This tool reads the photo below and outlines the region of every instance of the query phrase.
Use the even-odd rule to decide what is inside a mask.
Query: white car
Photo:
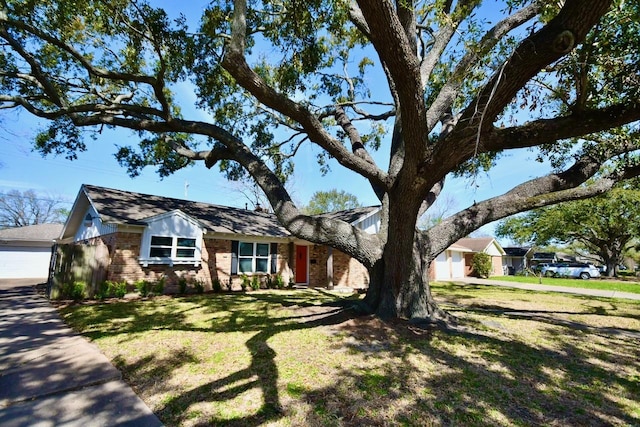
[[[544,267],[541,270],[541,274],[548,277],[567,277],[578,278],[586,280],[591,278],[601,276],[599,271],[593,264],[579,263],[554,263]]]

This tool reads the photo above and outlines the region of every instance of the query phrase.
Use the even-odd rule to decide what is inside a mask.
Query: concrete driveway
[[[56,311],[45,298],[36,294],[34,286],[39,280],[11,280],[1,279],[0,284],[0,425],[4,427],[37,426],[162,426],[160,422],[146,405],[121,378],[121,374],[94,345],[68,328]]]

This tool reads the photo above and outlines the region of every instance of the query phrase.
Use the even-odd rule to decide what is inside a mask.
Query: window
[[[196,249],[196,239],[194,238],[173,237],[159,236],[151,236],[151,240],[149,256],[151,257],[168,258],[194,258]]]
[[[255,272],[262,273],[267,273],[269,264],[269,244],[265,243],[255,243],[239,242],[239,248],[238,252],[239,260],[239,273],[251,273]]]
[[[273,243],[241,242],[236,241],[232,241],[232,274],[263,273],[276,273],[277,248],[277,244]]]

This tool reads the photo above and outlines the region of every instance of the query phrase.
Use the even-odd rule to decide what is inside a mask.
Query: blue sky
[[[244,207],[248,201],[235,184],[227,182],[214,168],[208,171],[201,163],[161,180],[152,169],[145,170],[140,177],[129,178],[125,169],[119,166],[114,157],[116,145],[135,144],[135,135],[128,130],[106,131],[95,141],[87,140],[88,152],[79,153],[77,161],[69,161],[60,156],[43,157],[32,149],[33,138],[44,123],[23,112],[13,111],[0,114],[0,194],[16,189],[21,191],[32,189],[42,195],[52,195],[68,202],[70,207],[80,187],[84,183],[132,191],[238,207]],[[461,179],[449,179],[444,194],[449,210],[458,210],[468,206],[475,200],[481,200],[503,193],[516,184],[544,173],[548,169],[533,161],[533,155],[525,150],[520,150],[505,157],[489,176],[479,176],[474,183]],[[323,178],[315,161],[316,149],[309,146],[307,150],[301,150],[296,160],[296,171],[290,187],[294,200],[300,204],[306,204],[315,191],[334,189],[343,190],[356,195],[363,205],[371,205],[379,203],[365,179],[333,163],[332,172]],[[179,94],[186,118],[205,119],[204,113],[189,110],[195,99],[192,89],[184,83]],[[175,16],[176,5],[184,6],[185,2],[166,2],[155,2],[166,6],[171,16]],[[188,18],[197,19],[199,14],[198,2],[193,2],[190,9],[185,11]],[[384,159],[384,143],[381,152],[373,156]],[[381,160],[380,166],[386,169],[386,160]],[[485,227],[484,232],[491,233],[493,227]]]

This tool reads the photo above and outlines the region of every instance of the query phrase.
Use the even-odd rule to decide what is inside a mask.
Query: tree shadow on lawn
[[[490,331],[478,322],[467,323],[469,332],[418,329],[402,321],[384,322],[369,316],[357,317],[345,309],[351,300],[329,300],[322,305],[310,303],[308,295],[255,294],[222,295],[185,298],[183,309],[168,314],[160,310],[143,310],[136,304],[127,303],[113,312],[121,321],[94,336],[129,334],[154,329],[206,332],[256,332],[244,344],[252,357],[249,366],[171,397],[156,413],[167,424],[176,425],[194,421],[188,408],[197,403],[230,401],[253,389],[259,389],[262,401],[259,410],[232,419],[211,415],[197,424],[255,426],[289,417],[296,411],[308,425],[458,424],[471,425],[532,425],[545,424],[568,425],[631,425],[640,423],[640,412],[633,415],[615,399],[620,396],[639,396],[639,378],[626,378],[624,370],[607,369],[593,360],[615,366],[612,354],[600,348],[586,348],[575,345],[575,324],[532,312],[529,320],[549,323],[553,327],[545,331],[557,343],[553,349],[520,341],[504,331]],[[291,384],[294,401],[283,406],[276,352],[269,344],[270,339],[282,332],[324,327],[334,334],[333,350],[352,352],[373,364],[336,371],[332,385],[320,387],[309,384]],[[114,362],[131,376],[142,370],[157,381],[172,369],[198,360],[193,354],[183,353],[164,360],[149,356],[129,365],[121,359]],[[613,336],[610,344],[616,346],[620,361],[639,370],[637,341]],[[197,325],[187,323],[186,312],[200,310],[207,320]],[[96,310],[94,317],[83,319],[87,326],[96,321],[109,321],[109,310]],[[280,305],[287,314],[275,318],[269,315],[274,305]],[[499,319],[509,311],[499,307],[490,307],[503,313],[483,313]],[[222,311],[231,313],[221,317],[215,316]],[[255,310],[256,302],[266,304]],[[73,312],[73,316],[92,315]],[[586,328],[581,334],[592,333]]]
[[[209,382],[182,393],[174,398],[157,413],[162,420],[169,419],[171,424],[180,424],[186,421],[190,416],[185,409],[195,403],[204,401],[211,402],[229,401],[254,388],[261,389],[262,403],[258,411],[250,415],[232,419],[223,418],[219,419],[209,419],[202,425],[255,426],[262,425],[267,422],[277,420],[285,416],[285,410],[282,406],[280,392],[278,387],[279,373],[276,361],[277,353],[268,343],[269,339],[281,333],[297,330],[313,328],[321,325],[329,325],[343,323],[349,316],[342,307],[334,307],[330,310],[324,312],[320,320],[317,313],[310,313],[279,318],[278,324],[264,324],[254,323],[257,333],[244,343],[251,355],[251,361],[249,366],[217,380]]]
[[[638,405],[632,414],[617,399],[622,395],[633,401],[640,393],[639,361],[640,354],[636,340],[611,340],[617,348],[615,352],[577,346],[570,326],[563,334],[553,330],[558,348],[554,349],[529,344],[515,339],[482,333],[482,324],[466,324],[474,327],[472,332],[434,332],[430,339],[427,334],[407,339],[407,332],[400,350],[372,354],[376,359],[387,360],[380,366],[359,371],[344,370],[337,376],[342,379],[333,386],[309,391],[304,397],[316,405],[315,415],[319,424],[325,425],[336,419],[346,420],[339,425],[585,425],[637,425],[640,421]],[[608,369],[604,364],[614,367],[618,364],[633,366],[637,376],[628,377],[622,369]],[[359,325],[345,329],[358,341],[364,338]]]
[[[604,336],[625,336],[632,339],[640,340],[640,331],[621,327],[611,327],[597,326],[558,317],[560,315],[571,315],[594,314],[601,316],[606,316],[607,312],[597,309],[586,312],[566,311],[557,311],[553,310],[549,311],[533,310],[511,309],[501,307],[482,305],[472,305],[462,310],[466,312],[472,312],[502,316],[514,319],[526,319],[539,322],[543,322],[565,327],[578,331],[583,331]],[[623,316],[633,318],[636,316]]]

